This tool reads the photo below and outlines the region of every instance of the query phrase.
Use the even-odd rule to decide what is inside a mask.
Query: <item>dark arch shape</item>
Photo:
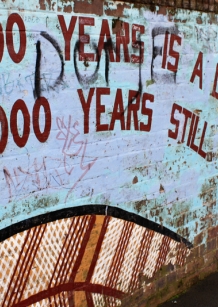
[[[80,206],[76,207],[66,208],[52,212],[47,213],[30,218],[14,224],[0,230],[0,242],[18,233],[39,225],[44,224],[58,220],[75,216],[92,215],[106,215],[128,221],[139,225],[140,226],[145,227],[158,233],[165,235],[178,242],[183,243],[189,248],[193,248],[193,244],[186,239],[169,229],[157,223],[136,214],[124,210],[117,207],[108,206],[97,204]]]

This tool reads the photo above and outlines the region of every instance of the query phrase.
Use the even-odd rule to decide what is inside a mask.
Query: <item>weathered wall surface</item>
[[[124,2],[54,1],[15,1],[0,2],[0,58],[1,62],[0,85],[1,100],[0,109],[1,132],[0,145],[0,241],[0,306],[96,306],[142,306],[156,304],[185,287],[208,272],[216,270],[217,222],[217,151],[218,141],[217,108],[218,90],[217,86],[218,70],[217,15],[210,13]]]

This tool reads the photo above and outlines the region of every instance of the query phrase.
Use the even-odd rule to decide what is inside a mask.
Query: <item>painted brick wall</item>
[[[0,196],[0,303],[2,307],[41,306],[99,307],[108,306],[154,306],[186,288],[200,278],[217,269],[218,224],[217,219],[217,141],[218,57],[216,0],[203,4],[198,1],[167,1],[160,6],[158,2],[72,1],[14,1],[0,1],[0,59],[1,63],[0,82],[0,133]]]
[[[159,0],[138,0],[134,1],[130,1],[134,3],[147,4],[145,5],[149,4],[154,6],[156,5],[164,7],[164,6],[169,7],[174,7],[175,9],[182,8],[193,10],[196,10],[206,12],[217,12],[218,9],[217,2],[216,0],[163,0],[165,1]]]

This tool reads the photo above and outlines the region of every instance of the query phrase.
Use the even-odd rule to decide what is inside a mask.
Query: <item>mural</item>
[[[2,306],[96,306],[120,306],[122,298],[142,287],[140,276],[152,277],[164,265],[173,264],[183,265],[198,234],[206,229],[217,225],[216,211],[217,179],[217,110],[216,103],[218,98],[217,17],[202,13],[179,10],[173,15],[168,12],[164,15],[158,10],[153,11],[126,2],[119,17],[113,12],[119,11],[121,3],[105,1],[104,11],[99,13],[79,13],[76,8],[78,1],[73,4],[75,8],[68,12],[62,2],[47,2],[43,8],[36,1],[20,2],[15,1],[0,2],[1,15],[0,24],[0,60],[1,64],[0,81],[0,183],[0,301]]]
[[[185,243],[176,241],[153,230],[138,225],[132,222],[104,215],[85,215],[57,220],[46,224],[42,224],[19,233],[3,241],[1,248],[0,261],[0,277],[3,282],[1,288],[2,306],[50,306],[119,306],[123,297],[134,292],[140,285],[140,274],[151,278],[162,266],[170,263],[174,265],[183,265],[186,257],[190,252]]]

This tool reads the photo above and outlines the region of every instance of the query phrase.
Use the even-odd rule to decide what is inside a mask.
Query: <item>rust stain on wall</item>
[[[46,10],[46,2],[48,4],[49,8],[50,11],[51,9],[51,0],[39,0],[40,8],[42,10]]]
[[[111,8],[111,6],[106,1],[105,6],[105,14],[109,16],[121,17],[125,17],[124,11],[125,7],[126,9],[130,9],[131,7],[132,6],[126,3],[125,2],[116,4],[116,8]]]
[[[100,16],[103,14],[103,5],[105,3],[101,0],[90,0],[92,1],[87,0],[81,1],[75,0],[74,3],[74,12],[77,13],[81,13],[94,14]]]
[[[64,5],[64,7],[63,11],[67,13],[71,13],[73,10],[72,6],[70,5]]]

